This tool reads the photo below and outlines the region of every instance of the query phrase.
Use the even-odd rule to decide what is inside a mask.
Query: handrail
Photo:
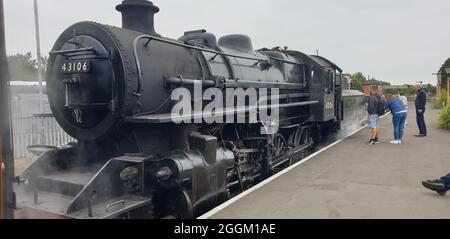
[[[232,57],[241,59],[252,60],[259,62],[267,61],[267,59],[262,58],[242,56],[208,49],[196,46],[186,44],[175,41],[149,35],[141,35],[136,37],[133,43],[133,52],[137,69],[138,80],[138,84],[137,89],[135,93],[136,96],[140,96],[142,89],[142,72],[139,59],[137,50],[137,46],[138,42],[142,39],[149,39],[145,44],[146,48],[150,42],[154,40],[160,42],[172,45],[183,47],[190,49],[211,53],[224,56]],[[304,64],[297,62],[282,59],[277,57],[267,56],[270,59],[274,59],[288,64],[299,65],[304,65]]]
[[[89,52],[96,53],[96,51],[94,47],[86,47],[84,48],[72,49],[66,50],[52,51],[48,54],[53,55],[60,55],[58,54],[64,55],[74,53],[78,53]]]

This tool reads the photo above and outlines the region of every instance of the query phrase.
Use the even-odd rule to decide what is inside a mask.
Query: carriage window
[[[325,93],[330,93],[334,90],[335,74],[334,72],[328,71],[327,74],[326,81],[324,82],[325,88]]]

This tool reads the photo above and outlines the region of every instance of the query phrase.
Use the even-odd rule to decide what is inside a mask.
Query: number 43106
[[[61,67],[61,71],[65,73],[84,73],[89,71],[90,66],[89,61],[73,61],[71,62],[65,62]]]

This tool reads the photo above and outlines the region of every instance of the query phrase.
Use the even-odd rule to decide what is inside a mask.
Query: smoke
[[[336,132],[332,132],[330,131],[325,133],[320,140],[319,144],[317,148],[320,149],[325,147],[333,143],[338,140],[343,139],[350,135],[352,133],[364,126],[367,122],[367,117],[366,108],[364,103],[358,104],[353,105],[347,109],[344,113],[344,119],[341,123],[341,128]]]

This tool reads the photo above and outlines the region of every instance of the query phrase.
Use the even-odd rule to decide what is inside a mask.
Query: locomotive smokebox
[[[124,0],[122,3],[116,6],[117,11],[121,12],[122,16],[122,26],[123,28],[141,32],[151,35],[161,36],[155,32],[154,23],[154,17],[155,13],[159,12],[159,8],[149,1],[145,0]]]

